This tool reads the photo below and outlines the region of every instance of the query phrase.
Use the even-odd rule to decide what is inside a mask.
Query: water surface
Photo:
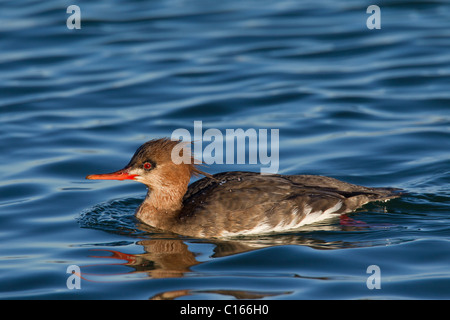
[[[366,25],[368,1],[225,1],[112,1],[81,2],[81,30],[68,30],[66,25],[68,1],[25,1],[4,3],[0,12],[0,171],[0,299],[450,299],[450,37],[450,9],[447,1],[382,2],[381,30],[368,30]],[[338,219],[325,221],[294,232],[225,241],[181,237],[152,229],[134,218],[134,211],[145,195],[145,186],[133,182],[85,181],[85,175],[122,169],[138,146],[149,139],[168,136],[177,128],[193,129],[194,121],[202,121],[204,129],[279,129],[280,169],[281,174],[321,174],[368,186],[388,186],[406,189],[409,194],[386,203],[368,205],[349,216],[360,223],[344,224]],[[69,290],[66,285],[68,265],[80,266],[83,278],[80,289]],[[367,289],[369,265],[378,265],[381,271],[381,289]],[[230,170],[259,170],[259,166],[223,164],[205,168],[210,174]]]

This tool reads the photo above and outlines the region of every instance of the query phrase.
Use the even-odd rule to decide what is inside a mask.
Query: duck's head
[[[165,138],[148,141],[138,148],[128,164],[122,169],[111,173],[87,175],[86,179],[95,180],[135,180],[147,185],[149,189],[154,190],[179,186],[185,188],[189,182],[190,178],[192,174],[201,174],[208,175],[201,171],[195,166],[193,157],[189,154],[187,157],[182,155],[190,150],[184,142],[170,140]],[[181,158],[189,160],[184,162],[176,161]],[[172,159],[176,153],[177,159]]]

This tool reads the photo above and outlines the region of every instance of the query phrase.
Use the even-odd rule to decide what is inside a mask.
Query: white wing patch
[[[334,217],[333,213],[339,210],[343,204],[341,200],[332,207],[324,211],[320,210],[321,211],[312,212],[312,207],[306,204],[304,210],[304,215],[299,213],[298,207],[291,211],[291,216],[292,218],[288,221],[280,221],[276,226],[272,226],[265,221],[262,222],[255,227],[251,229],[245,230],[241,232],[230,232],[226,231],[222,232],[221,237],[231,237],[243,235],[248,235],[265,234],[275,232],[281,232],[290,230],[298,228],[302,226],[320,221]]]
[[[337,211],[341,208],[343,204],[341,200],[332,207],[324,211],[321,210],[307,214],[306,214],[305,218],[301,221],[301,225],[309,224],[313,223],[327,219],[334,217],[333,213]],[[312,208],[308,206],[306,206],[310,208],[310,212],[311,212]]]
[[[273,231],[273,228],[266,222],[262,222],[255,227],[251,229],[245,230],[241,232],[232,232],[224,231],[221,233],[221,237],[231,237],[243,235],[264,234],[269,233]]]

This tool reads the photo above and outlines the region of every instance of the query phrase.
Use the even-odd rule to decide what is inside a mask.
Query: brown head
[[[128,164],[122,169],[112,173],[87,175],[86,179],[97,180],[134,180],[146,184],[150,190],[164,192],[174,192],[179,190],[183,195],[186,191],[190,178],[192,174],[201,174],[208,175],[195,167],[193,159],[189,154],[189,163],[181,163],[177,164],[172,161],[172,152],[176,146],[181,153],[186,152],[187,148],[180,148],[182,142],[169,140],[171,139],[163,138],[148,141],[139,147]]]

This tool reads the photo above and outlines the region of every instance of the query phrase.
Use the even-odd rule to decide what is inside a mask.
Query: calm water
[[[2,1],[0,13],[0,299],[450,299],[450,7],[449,1],[382,1],[380,31],[366,28],[368,1],[253,1],[249,0],[231,1],[77,1],[81,9],[81,30],[69,30],[66,25],[68,1]],[[337,218],[295,232],[229,241],[194,239],[160,233],[139,223],[133,216],[147,189],[137,182],[85,181],[86,174],[114,171],[126,164],[138,145],[152,138],[168,136],[177,128],[193,129],[194,121],[202,121],[204,129],[280,129],[280,174],[322,174],[365,185],[405,188],[410,194],[387,203],[369,205],[349,216],[362,223],[343,226]],[[82,273],[81,289],[67,289],[67,266],[78,265]],[[369,290],[366,284],[370,264],[381,268],[381,289]],[[210,173],[232,170],[259,170],[245,165],[212,165],[205,169]]]

